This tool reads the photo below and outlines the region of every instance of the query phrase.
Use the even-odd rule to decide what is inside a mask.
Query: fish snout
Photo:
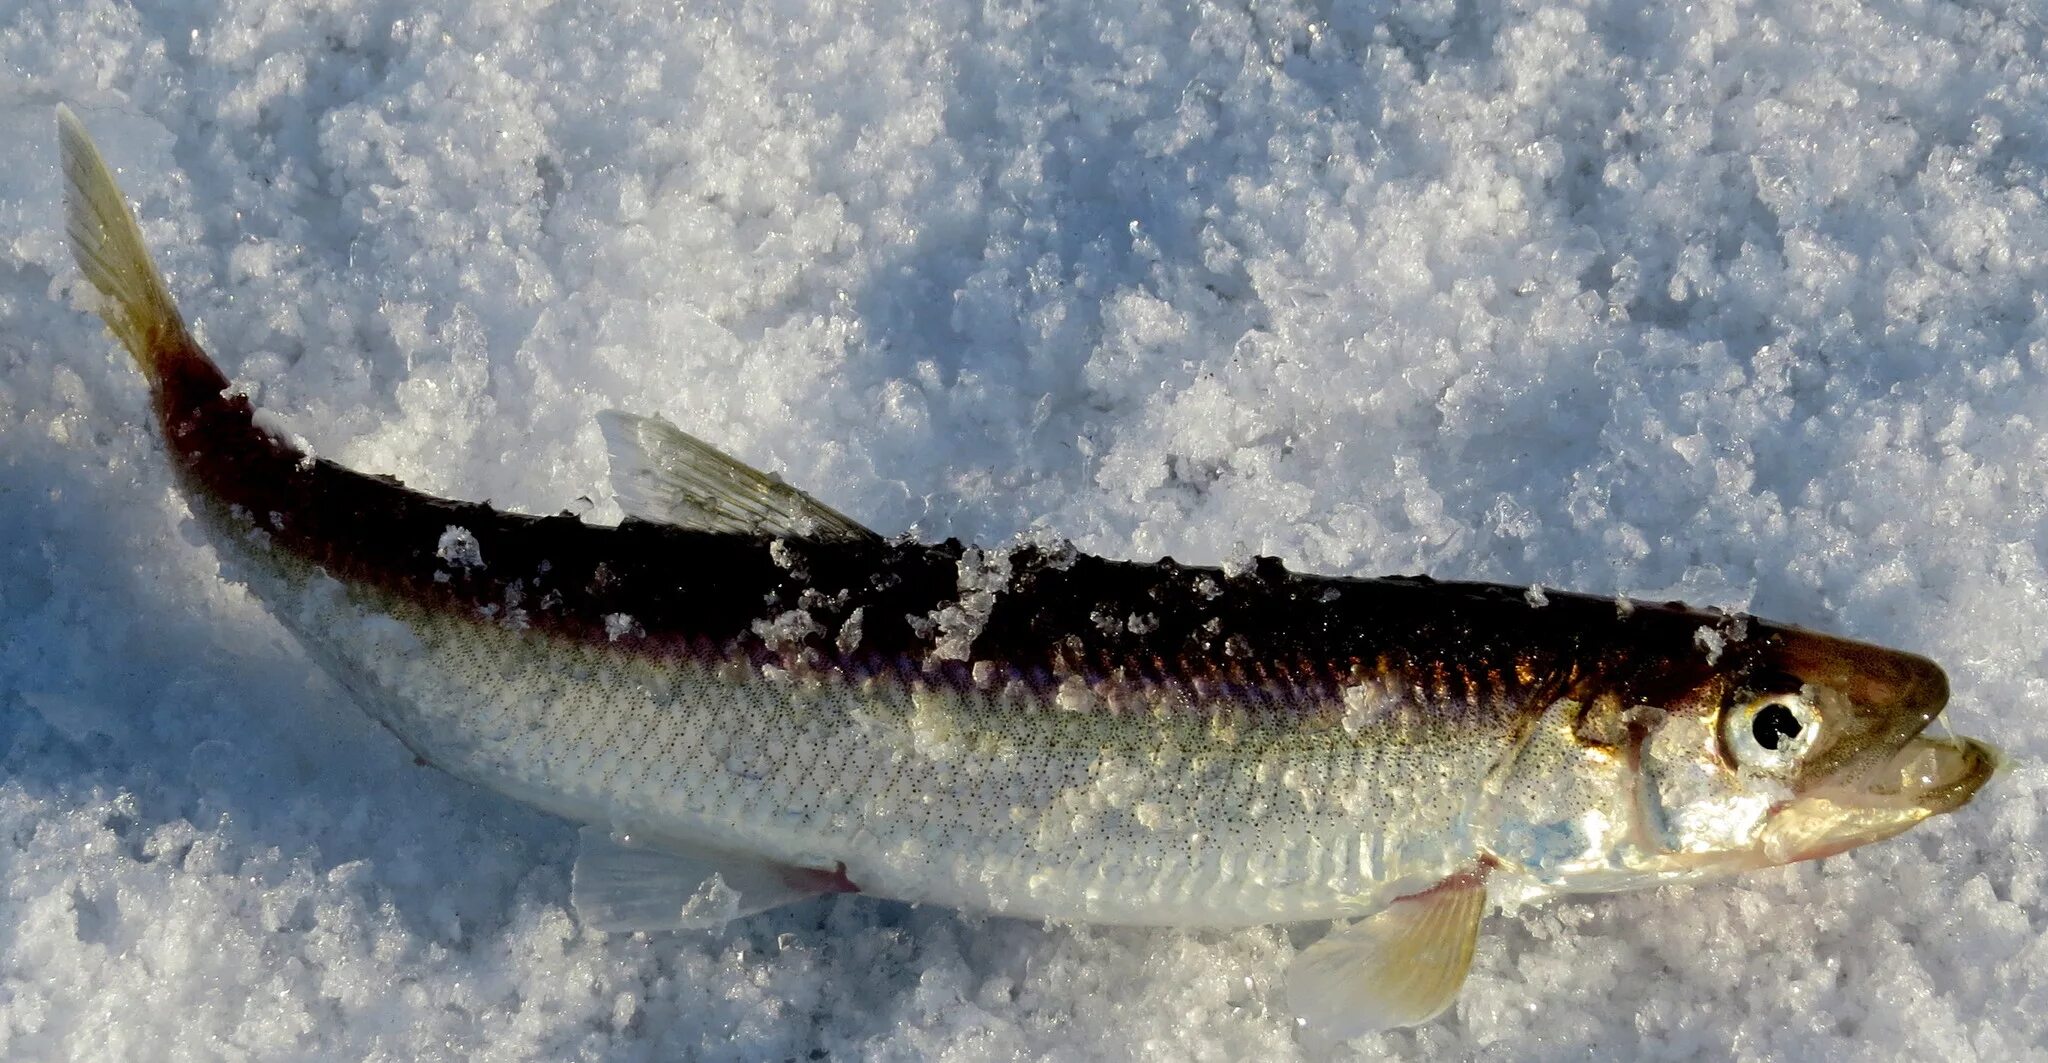
[[[1937,663],[1921,655],[1811,632],[1792,630],[1780,648],[1778,665],[1793,677],[1839,692],[1861,711],[1931,721],[1947,703],[1951,689],[1945,672]]]
[[[1945,671],[1931,659],[1914,654],[1886,650],[1884,666],[1863,673],[1863,681],[1850,691],[1850,696],[1863,705],[1888,706],[1901,724],[1913,722],[1911,734],[1917,734],[1945,708],[1950,698],[1950,684]]]

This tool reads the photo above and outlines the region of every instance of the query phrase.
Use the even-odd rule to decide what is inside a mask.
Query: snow
[[[2048,1057],[2047,827],[2048,459],[2048,56],[2037,6],[1881,0],[1229,3],[515,2],[13,0],[0,6],[0,222],[12,243],[0,304],[0,1054],[10,1059],[1296,1058],[1274,987],[1302,930],[1195,933],[1044,926],[843,897],[766,913],[716,933],[610,937],[580,929],[566,908],[572,827],[415,766],[219,569],[174,495],[135,373],[87,313],[59,229],[52,105],[69,101],[109,153],[199,337],[280,424],[328,457],[451,496],[615,520],[596,412],[660,414],[881,530],[989,543],[1058,533],[1099,554],[1214,563],[1268,553],[1305,572],[1431,574],[1720,604],[1927,652],[1950,667],[1955,730],[1996,740],[2015,762],[1972,807],[1881,846],[1723,884],[1572,901],[1488,919],[1469,986],[1451,1015],[1346,1050],[1419,1059]]]

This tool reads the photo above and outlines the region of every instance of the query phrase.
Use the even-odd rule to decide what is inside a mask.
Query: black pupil
[[[1762,707],[1755,715],[1752,726],[1755,739],[1765,750],[1777,751],[1785,739],[1796,737],[1802,729],[1801,723],[1791,709],[1782,704],[1774,702]]]

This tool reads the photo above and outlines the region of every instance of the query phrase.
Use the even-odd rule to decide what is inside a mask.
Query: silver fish
[[[584,825],[571,902],[584,924],[604,931],[702,927],[823,893],[851,892],[1032,918],[1193,928],[1339,920],[1290,967],[1286,1002],[1310,1034],[1326,1040],[1430,1020],[1455,1001],[1487,906],[1682,882],[1842,852],[1964,805],[1994,771],[1998,758],[1980,741],[1921,736],[1948,700],[1947,677],[1927,658],[1737,615],[1484,584],[1299,576],[1266,558],[1241,571],[1100,559],[1049,541],[992,549],[888,539],[659,420],[614,413],[603,418],[625,522],[613,528],[435,498],[304,454],[263,424],[188,333],[111,175],[75,116],[58,108],[70,239],[107,323],[143,372],[178,482],[225,564],[365,707],[425,763]]]

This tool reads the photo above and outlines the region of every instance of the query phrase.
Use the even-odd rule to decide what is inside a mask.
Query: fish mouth
[[[1910,736],[1896,751],[1852,780],[1820,787],[1790,800],[1776,810],[1759,839],[1759,850],[1769,865],[1826,857],[1891,837],[1932,816],[1953,811],[1968,803],[2001,766],[2000,754],[1989,744],[1967,737],[1931,737]]]
[[[1891,656],[1892,672],[1877,688],[1888,693],[1894,724],[1867,744],[1871,752],[1854,765],[1844,764],[1832,783],[1821,786],[1819,795],[1838,802],[1851,801],[1875,808],[1918,809],[1925,816],[1949,812],[1967,803],[1997,769],[2001,760],[1996,750],[1984,742],[1964,737],[1930,737],[1923,734],[1949,703],[1950,689],[1946,674],[1932,660],[1900,652]]]
[[[1927,816],[1950,812],[1966,804],[1999,768],[2002,760],[1994,747],[1972,738],[1915,736],[1907,740],[1895,755],[1863,776],[1856,788],[1868,804],[1917,808]]]

